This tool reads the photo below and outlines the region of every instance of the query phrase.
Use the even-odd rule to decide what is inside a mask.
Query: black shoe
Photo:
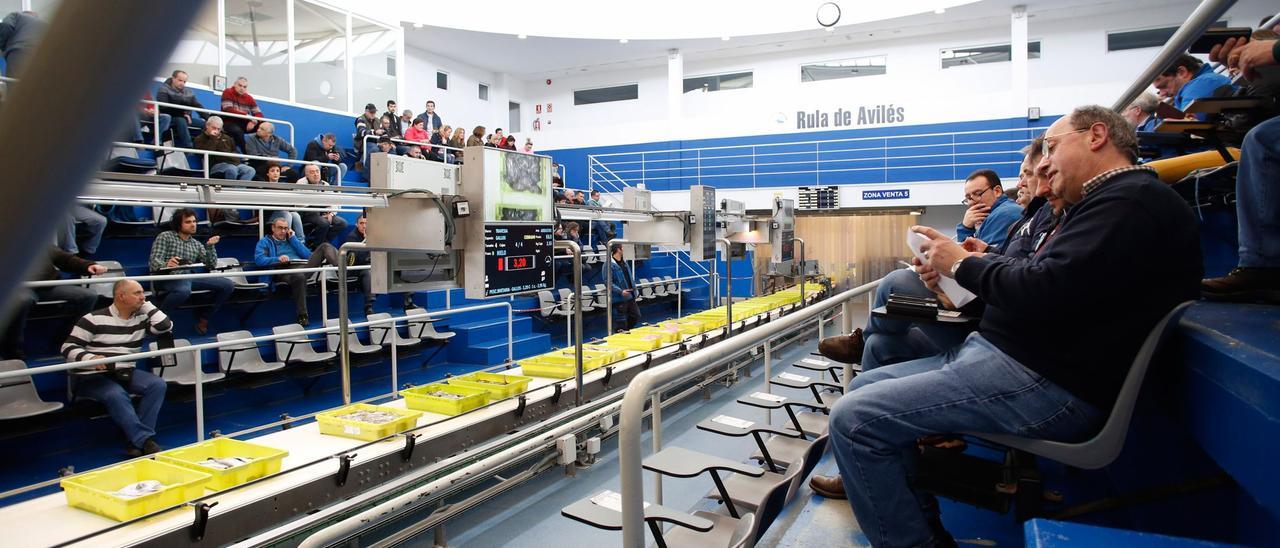
[[[1237,267],[1224,277],[1201,280],[1201,292],[1203,297],[1210,300],[1242,302],[1263,302],[1271,304],[1280,304],[1280,268]]]
[[[403,309],[408,310],[420,308],[415,304],[411,298],[406,298],[403,304]]]
[[[297,323],[304,328],[309,326],[309,319],[306,314],[302,314],[297,317]]]
[[[129,458],[137,458],[143,456],[144,450],[136,446],[131,443],[126,443],[124,451],[125,455]]]
[[[366,316],[370,315],[374,312],[374,308],[372,304],[366,304],[364,308],[364,313]]]
[[[148,455],[154,454],[159,452],[164,449],[156,443],[153,438],[148,438],[144,443],[141,449],[142,453]]]

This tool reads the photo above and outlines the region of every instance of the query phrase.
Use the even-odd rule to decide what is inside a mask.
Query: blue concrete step
[[[502,363],[507,359],[507,343],[504,335],[503,339],[493,340],[472,346],[465,346],[454,343],[449,346],[449,361],[457,363],[465,363],[485,365],[494,365]],[[547,352],[551,349],[550,336],[544,333],[526,333],[515,336],[512,351],[516,360],[533,355]]]
[[[496,339],[505,340],[508,334],[506,318],[501,317],[466,323],[448,325],[448,330],[458,334],[449,342],[451,346],[457,345],[468,347],[487,343]],[[511,332],[516,337],[532,332],[532,319],[526,315],[520,315],[513,318]]]
[[[1203,540],[1170,536],[1138,531],[1126,530],[1084,524],[1038,519],[1033,519],[1024,523],[1025,545],[1030,548],[1121,546],[1136,548],[1149,546],[1169,548],[1184,547],[1227,547],[1236,545]]]

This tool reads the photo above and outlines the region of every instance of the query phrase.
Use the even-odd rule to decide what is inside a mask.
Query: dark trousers
[[[641,318],[640,310],[635,300],[631,299],[626,301],[614,303],[614,309],[617,314],[622,317],[620,323],[625,330],[631,330],[639,325]]]
[[[307,315],[306,300],[307,280],[309,275],[301,273],[283,275],[284,280],[288,283],[295,303],[296,314],[300,316]],[[305,268],[315,268],[325,264],[332,266],[338,266],[338,250],[328,243],[323,243],[312,252]],[[287,264],[275,268],[290,268]]]
[[[223,131],[232,138],[241,154],[245,151],[245,134],[247,131],[248,120],[244,119],[227,116],[222,118],[224,125]]]
[[[0,357],[7,358],[15,357],[24,345],[24,333],[28,316],[31,309],[38,300],[50,301],[66,300],[65,309],[71,313],[70,322],[74,322],[84,315],[93,310],[97,300],[97,294],[87,288],[76,286],[55,286],[30,290],[19,290],[14,298],[9,318],[3,333],[0,337]],[[65,331],[71,330],[68,324],[62,336],[65,337]]]
[[[304,226],[308,228],[305,241],[310,245],[330,242],[342,234],[348,226],[347,220],[335,214],[331,219],[327,219],[319,212],[303,212],[302,218]]]

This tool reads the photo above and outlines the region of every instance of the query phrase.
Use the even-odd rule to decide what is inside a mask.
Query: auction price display
[[[486,297],[502,296],[547,289],[553,286],[552,258],[553,252],[553,225],[547,224],[485,223],[484,230],[485,262],[484,266],[485,278],[484,289]]]

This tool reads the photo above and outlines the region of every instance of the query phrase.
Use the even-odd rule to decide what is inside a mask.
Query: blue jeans
[[[189,131],[189,127],[199,128],[203,128],[205,122],[196,112],[188,112],[191,117],[191,122],[187,121],[186,116],[174,116],[171,121],[171,125],[174,130],[173,140],[175,145],[182,148],[192,148],[193,144],[193,140]]]
[[[186,279],[159,281],[155,283],[156,290],[161,296],[157,306],[168,315],[172,316],[174,311],[189,299],[193,290],[208,290],[213,292],[213,301],[209,308],[199,313],[200,317],[205,317],[221,308],[234,289],[234,283],[228,278],[200,278],[198,279]]]
[[[124,431],[126,438],[133,446],[141,448],[145,441],[157,434],[155,429],[158,415],[165,396],[166,386],[164,381],[148,372],[135,369],[127,390],[108,374],[81,375],[76,388],[76,396],[94,400],[104,405],[113,421]],[[137,409],[135,410],[129,396],[136,393],[142,397]]]
[[[1276,117],[1258,125],[1247,134],[1242,145],[1237,181],[1237,205],[1239,240],[1239,267],[1280,267],[1280,239],[1274,235],[1280,234],[1280,188],[1277,184],[1277,176],[1280,172],[1280,117]]]
[[[158,114],[158,127],[152,128],[156,133],[161,135],[168,130],[171,124],[172,118],[169,114],[162,113]],[[141,124],[144,119],[140,117],[135,123],[132,137],[134,142],[139,143],[143,142],[142,128]],[[157,121],[157,119],[147,114],[145,119],[148,123]],[[155,144],[153,140],[145,144]],[[159,142],[163,143],[163,139]]]
[[[928,322],[915,322],[870,315],[863,330],[864,348],[861,364],[864,371],[891,364],[921,358],[938,354],[963,342],[969,330],[965,328]],[[877,287],[874,303],[875,308],[886,304],[891,293],[902,295],[933,298],[937,296],[920,281],[918,274],[908,269],[898,269],[888,274]]]
[[[238,180],[253,180],[256,174],[256,170],[252,167],[246,164],[232,164],[224,162],[213,164],[209,170],[210,176],[217,176],[225,179]]]
[[[77,205],[72,210],[67,222],[65,229],[58,234],[57,243],[59,248],[70,253],[79,253],[81,250],[76,240],[76,223],[84,223],[89,232],[89,236],[83,247],[84,254],[91,255],[96,253],[108,223],[106,217],[83,205]]]
[[[931,546],[935,543],[929,522],[938,519],[936,502],[931,495],[912,488],[917,438],[935,434],[974,431],[1073,442],[1095,435],[1106,415],[1026,368],[974,332],[962,344],[944,354],[883,367],[852,379],[847,394],[833,406],[830,422],[831,443],[844,486],[858,522],[873,547]]]
[[[301,215],[296,212],[279,210],[277,211],[272,211],[268,219],[268,223],[274,223],[275,219],[283,218],[288,219],[290,223],[290,228],[301,238],[305,238],[305,232]]]

